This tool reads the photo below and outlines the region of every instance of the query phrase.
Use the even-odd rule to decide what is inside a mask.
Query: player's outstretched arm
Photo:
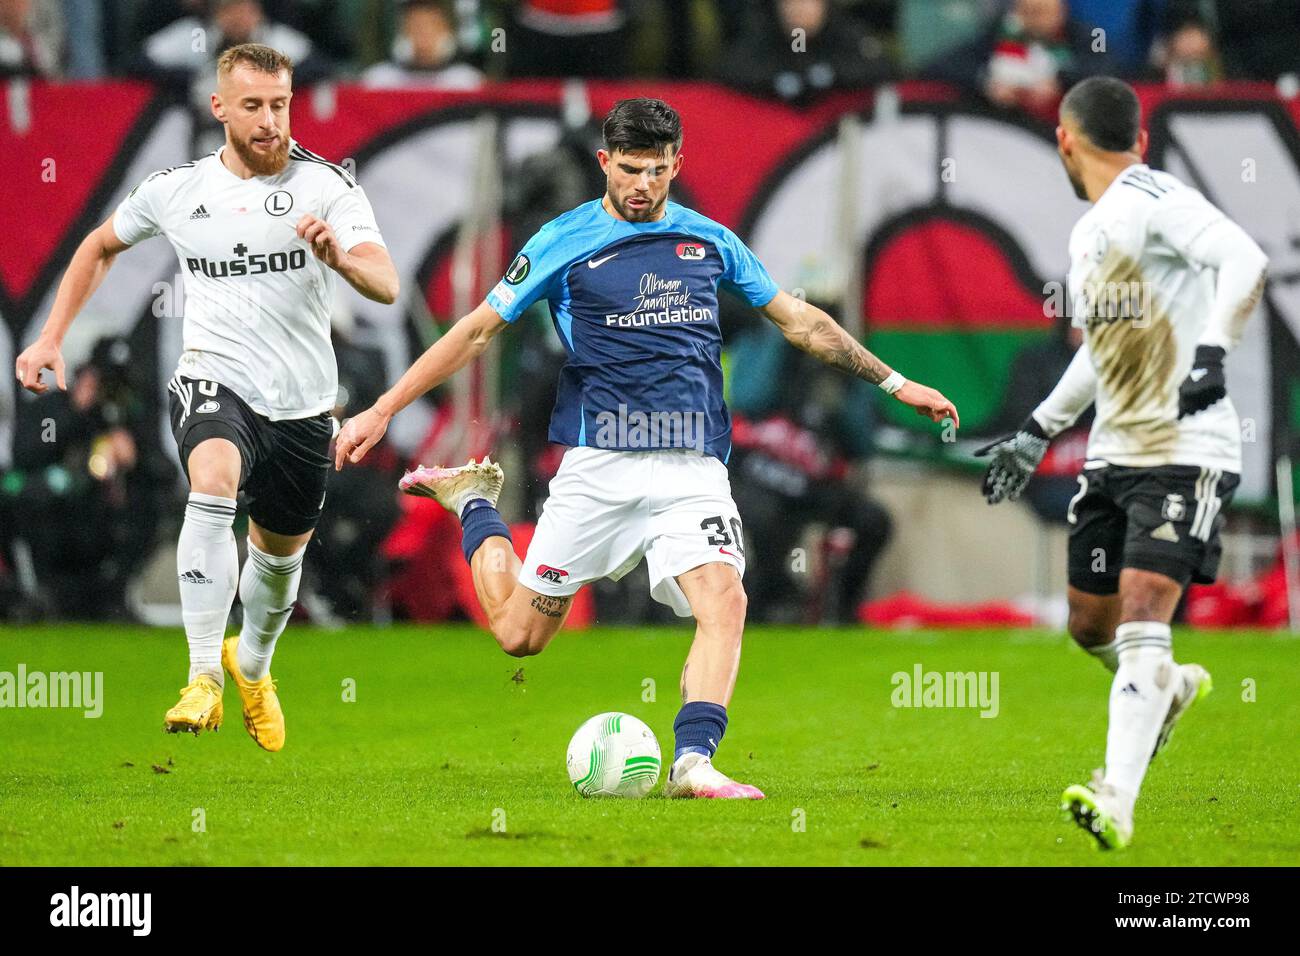
[[[15,364],[16,377],[23,387],[37,394],[43,394],[49,387],[39,379],[43,368],[54,371],[59,389],[66,389],[64,362],[61,353],[61,344],[75,317],[101,283],[116,255],[130,247],[117,237],[111,217],[86,236],[78,248],[60,282],[52,309],[37,340],[19,355]]]
[[[951,417],[956,426],[961,427],[956,407],[937,390],[905,379],[857,341],[825,311],[781,290],[761,311],[776,325],[791,344],[833,366],[884,388],[897,399],[937,423]]]
[[[388,304],[395,302],[400,290],[398,273],[387,250],[377,242],[362,242],[345,251],[329,223],[311,214],[303,214],[296,226],[297,234],[311,245],[313,253],[341,276],[360,294],[373,301]]]
[[[345,423],[336,442],[336,470],[340,470],[345,462],[359,463],[365,455],[383,436],[393,416],[420,396],[440,384],[484,352],[492,340],[507,324],[485,300],[473,311],[456,322],[449,331],[423,353],[403,375],[396,384],[377,400],[374,405]]]
[[[1015,433],[987,444],[974,452],[977,457],[992,456],[982,484],[982,492],[989,504],[1018,499],[1042,461],[1053,438],[1071,426],[1095,399],[1097,378],[1087,343],[1078,349],[1062,377],[1047,398],[1039,404]]]

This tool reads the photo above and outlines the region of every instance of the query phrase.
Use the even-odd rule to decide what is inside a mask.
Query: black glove
[[[1031,415],[1015,434],[983,446],[974,453],[976,457],[993,456],[982,485],[982,492],[989,504],[996,504],[1005,499],[1015,500],[1019,497],[1048,450],[1050,439]]]
[[[1200,412],[1227,396],[1223,363],[1226,351],[1219,346],[1197,345],[1192,370],[1179,388],[1179,418]]]

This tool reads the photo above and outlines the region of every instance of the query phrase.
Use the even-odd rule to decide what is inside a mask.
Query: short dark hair
[[[674,152],[680,149],[682,141],[682,126],[679,114],[663,100],[649,98],[630,98],[617,101],[606,117],[602,127],[603,144],[607,152],[652,150],[663,153],[670,144]]]
[[[447,0],[399,0],[397,7],[400,13],[404,14],[409,11],[417,9],[431,9],[442,14],[450,21],[453,15]]]
[[[1067,92],[1061,103],[1061,112],[1074,118],[1087,138],[1100,149],[1115,152],[1125,152],[1132,149],[1139,136],[1141,124],[1141,107],[1135,91],[1127,83],[1114,77],[1096,76],[1079,81]]]

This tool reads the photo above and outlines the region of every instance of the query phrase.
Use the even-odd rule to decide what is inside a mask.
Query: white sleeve
[[[119,240],[128,245],[132,245],[161,233],[162,228],[154,206],[159,173],[154,173],[136,186],[118,206],[113,217],[113,228]]]
[[[1086,342],[1078,349],[1062,377],[1050,394],[1032,413],[1032,417],[1049,437],[1053,438],[1070,427],[1096,398],[1097,375]]]
[[[1150,228],[1153,234],[1195,266],[1214,269],[1217,273],[1215,297],[1199,345],[1212,345],[1231,351],[1237,344],[1263,292],[1268,262],[1267,256],[1247,233],[1196,191],[1187,190],[1164,197],[1151,217]]]
[[[354,247],[364,242],[372,242],[385,246],[372,208],[360,185],[349,186],[341,182],[337,191],[325,210],[324,218],[333,229],[344,250],[349,251]]]

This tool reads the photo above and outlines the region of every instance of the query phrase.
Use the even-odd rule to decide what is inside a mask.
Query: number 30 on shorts
[[[707,543],[711,546],[723,547],[733,546],[742,558],[744,554],[744,550],[741,521],[736,517],[729,518],[729,522],[721,516],[713,516],[703,520],[700,525],[701,530],[708,532]]]

